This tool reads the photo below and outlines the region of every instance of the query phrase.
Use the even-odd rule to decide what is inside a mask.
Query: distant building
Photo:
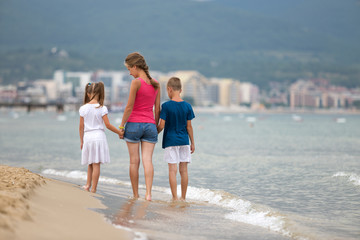
[[[15,101],[17,102],[24,103],[30,103],[43,104],[47,103],[47,99],[46,92],[45,88],[43,86],[39,86],[32,83],[24,82],[19,82],[17,88],[17,96]]]
[[[358,95],[344,87],[330,85],[328,80],[322,79],[315,79],[305,80],[301,79],[296,82],[290,86],[290,107],[293,108],[301,107],[320,108],[346,108],[351,106],[353,101],[358,98]]]
[[[64,100],[74,98],[76,99],[76,101],[81,103],[83,98],[86,84],[91,83],[99,82],[103,82],[105,86],[105,102],[112,103],[119,103],[126,104],[128,97],[128,92],[130,84],[130,79],[128,73],[123,71],[107,71],[85,72],[70,72],[59,70],[54,73],[54,80],[56,84],[57,88],[57,97]]]
[[[247,82],[241,82],[237,80],[226,78],[223,79],[219,78],[212,78],[209,85],[208,90],[208,94],[211,96],[217,90],[216,98],[209,98],[212,100],[217,100],[216,103],[222,106],[228,107],[234,105],[239,105],[243,103],[250,104],[258,102],[259,95],[259,91],[257,86]]]
[[[231,79],[222,79],[218,81],[219,89],[219,101],[218,103],[222,106],[230,106],[231,102],[231,92],[232,88],[231,87],[233,83],[233,80]]]
[[[56,84],[57,90],[57,99],[67,102],[70,100],[73,101],[75,100],[80,102],[83,97],[84,89],[86,84],[90,82],[91,82],[91,78],[92,72],[69,72],[62,70],[57,70],[54,74],[54,80]]]
[[[45,90],[45,94],[47,99],[47,101],[56,101],[57,99],[57,93],[56,82],[52,80],[46,80],[42,79],[40,80],[36,80],[34,83],[34,85],[42,88]]]
[[[207,78],[202,75],[196,71],[175,71],[177,72],[172,72],[165,74],[159,78],[162,88],[162,101],[168,99],[166,89],[166,83],[170,77],[177,77],[181,79],[182,85],[182,92],[181,97],[189,101],[193,101],[193,104],[197,106],[205,106],[209,104],[207,92],[207,88],[208,82]]]
[[[207,89],[209,105],[218,105],[220,101],[220,87],[218,83],[219,80],[217,79],[210,79],[209,84],[208,83]]]
[[[6,86],[0,86],[0,102],[5,103],[9,103],[14,102],[17,97],[17,89],[15,85],[8,85]]]

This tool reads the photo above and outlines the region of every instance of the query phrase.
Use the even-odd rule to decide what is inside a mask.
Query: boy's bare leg
[[[139,148],[140,144],[138,143],[133,143],[127,142],[128,149],[129,153],[130,159],[129,173],[132,186],[133,194],[134,198],[138,198],[139,196],[138,192],[139,172],[140,161]]]
[[[83,190],[90,191],[91,184],[92,182],[92,178],[93,168],[92,164],[90,164],[88,165],[87,176],[87,181],[86,185],[81,188],[85,189]]]
[[[96,192],[97,188],[97,186],[100,174],[100,163],[94,163],[92,164],[93,166],[92,181],[92,185],[91,192],[94,193]]]
[[[168,163],[169,171],[169,181],[170,187],[172,194],[173,200],[178,200],[177,193],[177,181],[176,177],[177,171],[177,164],[172,164]]]
[[[185,200],[186,198],[187,189],[188,185],[188,172],[187,167],[188,163],[186,162],[181,162],[179,165],[179,169],[181,177],[181,200]]]
[[[151,143],[144,141],[142,142],[141,143],[141,149],[142,159],[144,170],[145,179],[146,187],[146,192],[145,199],[149,201],[151,201],[151,194],[152,186],[153,182],[154,170],[152,162],[152,157],[155,145],[154,143]]]

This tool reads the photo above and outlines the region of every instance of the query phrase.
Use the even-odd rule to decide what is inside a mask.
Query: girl
[[[160,85],[156,80],[152,79],[149,73],[149,69],[143,56],[136,52],[128,55],[125,60],[125,65],[129,71],[130,74],[135,78],[131,83],[128,102],[124,112],[120,128],[122,137],[127,143],[130,159],[130,164],[129,173],[133,191],[134,199],[139,197],[138,191],[140,156],[139,150],[141,145],[141,156],[144,168],[146,191],[145,199],[151,201],[151,193],[154,171],[152,161],[152,155],[158,136],[156,127],[159,121],[160,107]]]
[[[104,123],[107,128],[120,136],[120,131],[110,123],[107,115],[108,113],[107,107],[103,105],[105,96],[104,85],[101,81],[98,83],[88,83],[85,88],[84,101],[84,105],[80,107],[79,111],[80,115],[80,120],[79,129],[82,154],[82,158],[81,162],[83,165],[88,164],[87,179],[87,183],[83,188],[88,191],[95,193],[96,191],[100,173],[100,163],[109,163],[110,161],[109,151],[106,136],[104,130]]]

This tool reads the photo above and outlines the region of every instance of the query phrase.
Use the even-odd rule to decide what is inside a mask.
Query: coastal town
[[[196,107],[202,108],[213,109],[258,110],[282,108],[292,110],[306,109],[345,110],[356,111],[360,109],[360,89],[350,89],[340,86],[331,85],[329,80],[323,79],[299,79],[293,83],[287,85],[283,83],[271,82],[268,90],[264,90],[252,83],[230,78],[208,78],[197,71],[177,71],[165,73],[154,71],[150,74],[161,83],[161,102],[168,100],[166,92],[166,81],[173,76],[179,77],[183,83],[182,98]],[[130,86],[131,78],[127,71],[105,71],[73,72],[62,70],[56,70],[52,79],[40,79],[33,81],[26,81],[13,85],[0,86],[0,107],[26,106],[34,108],[38,107],[49,108],[53,106],[60,111],[73,110],[79,107],[82,103],[85,85],[90,82],[97,82],[102,81],[106,87],[106,103],[112,111],[122,111],[126,105]]]

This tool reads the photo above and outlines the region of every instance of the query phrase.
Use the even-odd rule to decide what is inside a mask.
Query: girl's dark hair
[[[97,96],[98,96],[98,101],[100,105],[99,107],[102,107],[104,104],[105,95],[104,84],[103,82],[99,82],[97,83],[90,83],[86,84],[85,88],[85,92],[83,102],[83,104],[85,104],[89,102]],[[88,95],[89,94],[90,96],[92,95],[91,99]]]
[[[135,52],[128,55],[125,60],[125,65],[129,67],[131,67],[136,66],[136,67],[141,69],[144,70],[144,71],[149,79],[152,86],[156,89],[158,89],[160,86],[158,82],[157,82],[153,79],[152,78],[149,73],[149,68],[147,64],[146,63],[145,59],[140,53],[136,52]]]

